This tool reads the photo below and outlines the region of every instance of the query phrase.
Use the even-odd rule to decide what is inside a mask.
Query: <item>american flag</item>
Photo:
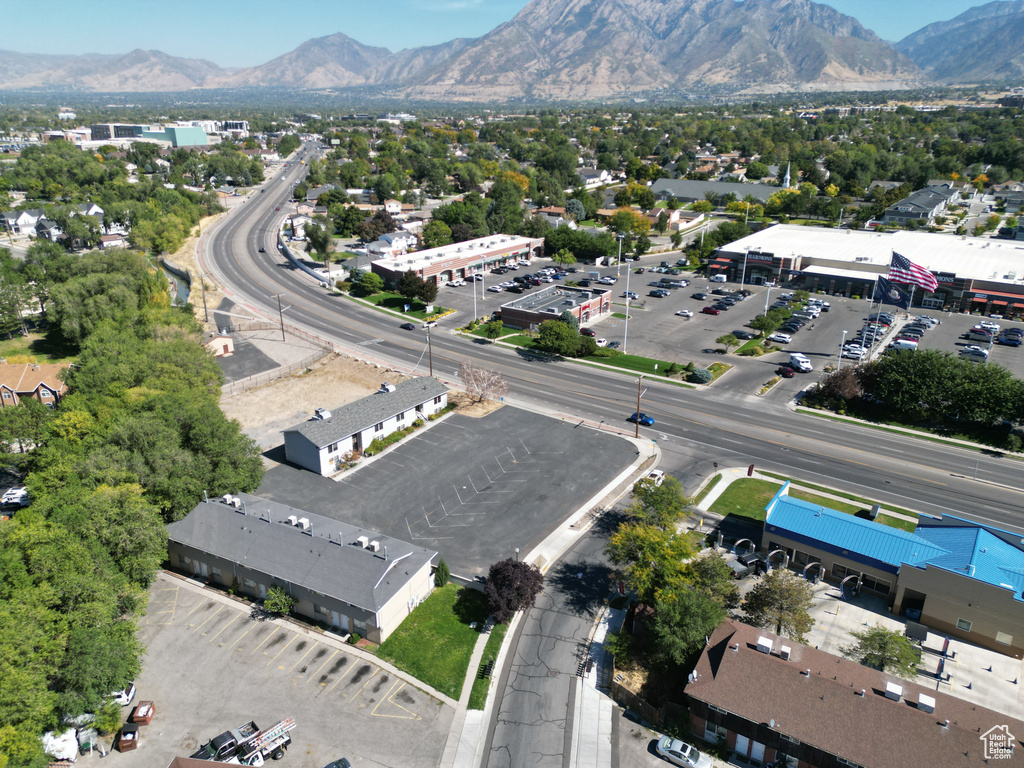
[[[888,275],[888,279],[893,281],[914,284],[929,292],[936,292],[938,285],[937,279],[931,272],[894,251],[892,257]]]

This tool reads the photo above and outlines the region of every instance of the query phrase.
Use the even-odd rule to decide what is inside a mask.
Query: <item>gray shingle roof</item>
[[[653,183],[651,190],[656,196],[666,192],[676,197],[702,199],[707,191],[720,195],[734,192],[740,200],[749,195],[764,202],[773,193],[780,191],[784,187],[763,184],[721,182],[660,178]]]
[[[248,494],[237,494],[245,504],[240,510],[218,499],[201,502],[182,520],[167,526],[169,540],[219,557],[369,611],[377,611],[403,587],[411,576],[436,557],[437,553],[393,538]],[[309,519],[310,529],[307,533],[287,523],[288,515]],[[381,543],[378,553],[362,548],[356,541],[360,535]]]
[[[384,393],[378,392],[347,405],[331,410],[331,417],[327,419],[312,419],[287,429],[285,433],[294,432],[300,434],[319,448],[336,442],[415,407],[449,391],[446,386],[435,379],[427,377],[418,377],[397,384],[394,392]]]

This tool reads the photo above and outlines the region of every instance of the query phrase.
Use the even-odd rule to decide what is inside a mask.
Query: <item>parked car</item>
[[[776,370],[776,374],[784,378],[792,378],[796,375],[794,369],[788,366],[783,365]]]
[[[684,317],[688,318],[692,318],[694,315],[693,311],[686,309],[675,312],[675,315]]]
[[[617,278],[613,276],[607,276],[602,278],[598,281],[600,284],[607,285],[613,285],[617,282]]]
[[[493,285],[487,288],[487,290],[491,292],[503,292],[504,289],[499,285]]]
[[[707,300],[707,294],[703,292],[696,292],[692,294],[692,298],[698,300]]]
[[[710,306],[706,306],[701,309],[702,313],[710,315],[716,315],[720,314],[720,310],[718,308]]]
[[[608,344],[608,340],[604,338],[600,338],[596,339],[596,345],[599,347],[606,347]]]
[[[580,329],[580,334],[585,336],[592,337],[596,337],[596,332],[591,328],[584,327]]]
[[[722,302],[718,302],[712,306],[720,311],[728,311],[731,307],[731,305]]]
[[[756,338],[760,336],[760,332],[754,332],[741,329],[733,332],[733,336],[734,336],[738,339],[744,340],[748,340]]]
[[[711,757],[702,753],[694,747],[678,739],[673,739],[668,736],[662,736],[656,744],[656,753],[672,764],[686,768],[712,768],[713,764]]]
[[[769,336],[767,340],[778,343],[785,344],[791,343],[792,339],[791,335],[786,333],[777,331]]]
[[[632,300],[636,300],[640,297],[636,292],[628,291],[624,291],[621,296],[623,298],[627,298]]]
[[[1022,342],[1022,337],[1015,335],[1001,335],[994,341],[1002,345],[1017,347],[1021,346]]]
[[[665,471],[655,469],[650,471],[643,477],[637,481],[637,485],[642,482],[648,481],[656,487],[660,487],[664,481],[665,477]]]
[[[652,417],[642,412],[634,412],[626,421],[637,423],[644,426],[654,426],[655,421]]]
[[[0,503],[5,507],[26,507],[30,502],[30,494],[24,486],[19,486],[7,490],[0,499]]]
[[[661,298],[666,298],[671,294],[668,290],[661,288],[657,289],[652,289],[648,295],[654,297]]]
[[[610,349],[618,349],[621,345],[620,341],[614,340],[609,342],[607,348]]]

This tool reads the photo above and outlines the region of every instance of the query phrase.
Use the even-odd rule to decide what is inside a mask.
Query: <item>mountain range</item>
[[[1019,43],[1024,31],[1024,0],[999,0],[971,9],[952,20],[928,25],[895,44],[885,42],[850,16],[809,0],[533,0],[512,19],[481,37],[398,51],[364,45],[342,33],[310,40],[261,66],[231,71],[205,60],[178,58],[156,51],[136,50],[123,55],[53,56],[0,51],[0,90],[81,90],[99,92],[154,92],[236,88],[280,88],[304,90],[375,89],[397,97],[438,101],[599,100],[652,96],[671,98],[708,90],[737,93],[898,89],[926,84],[1013,80],[1024,74],[1024,51]]]

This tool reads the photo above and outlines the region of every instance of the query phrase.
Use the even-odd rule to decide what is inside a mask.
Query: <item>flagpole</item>
[[[910,296],[908,304],[908,309],[907,307],[908,315],[912,308],[913,304],[912,305],[915,290],[916,288],[916,284],[912,282],[911,287]]]

